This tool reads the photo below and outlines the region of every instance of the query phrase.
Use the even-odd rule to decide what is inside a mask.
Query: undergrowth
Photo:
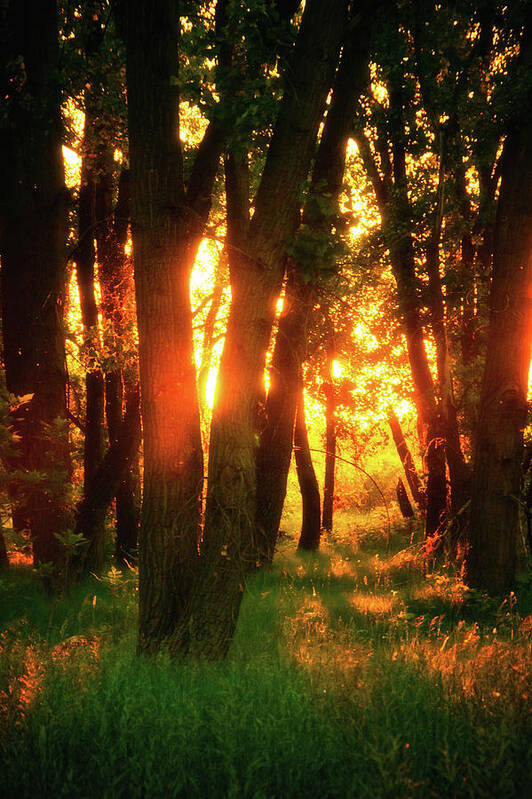
[[[523,797],[532,794],[531,699],[532,684],[532,589],[525,579],[515,593],[498,601],[467,591],[458,578],[441,571],[428,574],[410,529],[396,527],[387,551],[380,528],[329,539],[319,554],[300,556],[291,537],[283,538],[273,569],[255,576],[247,588],[236,635],[228,660],[218,664],[178,664],[163,656],[152,660],[135,656],[136,574],[112,570],[98,581],[94,577],[67,597],[49,599],[32,573],[18,567],[0,581],[0,792],[5,797],[255,797],[487,797]]]

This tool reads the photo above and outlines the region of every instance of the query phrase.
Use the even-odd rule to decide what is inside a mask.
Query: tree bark
[[[23,469],[39,471],[44,477],[33,493],[28,507],[35,563],[52,562],[56,575],[62,565],[62,548],[56,535],[65,532],[70,522],[69,485],[71,468],[66,423],[66,383],[65,354],[62,318],[62,296],[65,280],[67,224],[66,189],[64,183],[59,82],[59,47],[56,2],[45,0],[39,4],[18,0],[5,7],[3,96],[6,100],[6,114],[1,125],[0,156],[2,162],[3,190],[0,202],[2,271],[3,338],[7,389],[17,395],[32,395],[21,448]]]
[[[400,423],[393,409],[391,407],[388,412],[388,420],[397,452],[404,469],[407,482],[413,497],[415,503],[420,511],[424,511],[425,507],[425,497],[421,482],[416,469],[412,455],[403,434]]]
[[[174,0],[148,4],[139,0],[131,0],[121,6],[126,37],[128,109],[132,198],[132,230],[139,345],[141,405],[144,440],[144,482],[139,551],[139,652],[156,652],[162,647],[171,649],[196,576],[203,478],[203,460],[194,358],[189,290],[190,274],[211,202],[212,188],[223,145],[223,132],[215,121],[208,124],[185,187],[179,132],[178,53],[179,7]]]
[[[485,366],[475,442],[468,547],[465,566],[466,581],[472,587],[485,590],[492,594],[501,594],[509,590],[514,583],[519,519],[520,465],[522,460],[523,434],[527,412],[527,389],[532,337],[532,141],[528,133],[532,120],[532,95],[527,82],[527,93],[520,99],[523,106],[514,115],[505,143],[502,159],[502,176],[495,231],[494,265],[490,297],[490,319]],[[520,65],[524,81],[532,66],[532,27],[529,13],[528,24],[521,44]]]
[[[401,478],[399,476],[396,488],[396,492],[398,504],[403,518],[410,519],[414,517],[414,512],[404,484]]]
[[[294,435],[294,452],[298,479],[302,502],[302,523],[298,545],[298,549],[309,551],[317,550],[320,544],[321,532],[320,493],[310,451],[304,408],[304,396],[301,382],[297,408]]]

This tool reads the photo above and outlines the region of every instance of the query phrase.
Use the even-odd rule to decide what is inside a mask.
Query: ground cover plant
[[[532,790],[531,708],[532,684],[532,586],[525,581],[502,601],[466,589],[458,577],[443,570],[428,572],[416,530],[396,523],[388,550],[381,530],[361,528],[330,536],[319,554],[297,553],[290,532],[283,539],[272,569],[257,574],[248,584],[234,642],[225,662],[197,663],[136,656],[136,572],[114,570],[77,586],[69,596],[48,598],[34,574],[19,566],[1,578],[0,755],[3,796],[76,797],[448,797],[524,797]]]

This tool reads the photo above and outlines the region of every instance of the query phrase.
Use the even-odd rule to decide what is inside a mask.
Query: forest
[[[0,797],[251,797],[255,799],[311,797],[523,797],[532,794],[532,430],[529,412],[532,333],[532,4],[520,0],[0,0]]]

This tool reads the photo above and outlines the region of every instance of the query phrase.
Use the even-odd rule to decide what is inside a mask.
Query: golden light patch
[[[354,592],[349,599],[351,605],[360,613],[378,616],[391,615],[398,609],[398,601],[395,596],[385,595],[367,594],[358,592]]]
[[[65,181],[67,188],[71,189],[74,188],[80,184],[81,167],[81,157],[76,152],[65,145],[63,145],[62,149],[65,174]]]
[[[296,662],[310,671],[316,680],[330,681],[331,671],[335,671],[335,682],[338,687],[347,678],[351,685],[362,686],[361,675],[371,656],[371,650],[368,646],[352,641],[349,631],[342,628],[333,629],[330,625],[330,615],[318,595],[306,599],[300,607],[293,618],[287,620],[286,636],[288,651]]]
[[[337,579],[347,577],[355,579],[356,575],[356,569],[351,561],[341,557],[331,558],[329,570],[331,576]]]
[[[344,373],[345,369],[343,365],[338,361],[334,360],[332,364],[332,375],[335,380],[341,378]]]

